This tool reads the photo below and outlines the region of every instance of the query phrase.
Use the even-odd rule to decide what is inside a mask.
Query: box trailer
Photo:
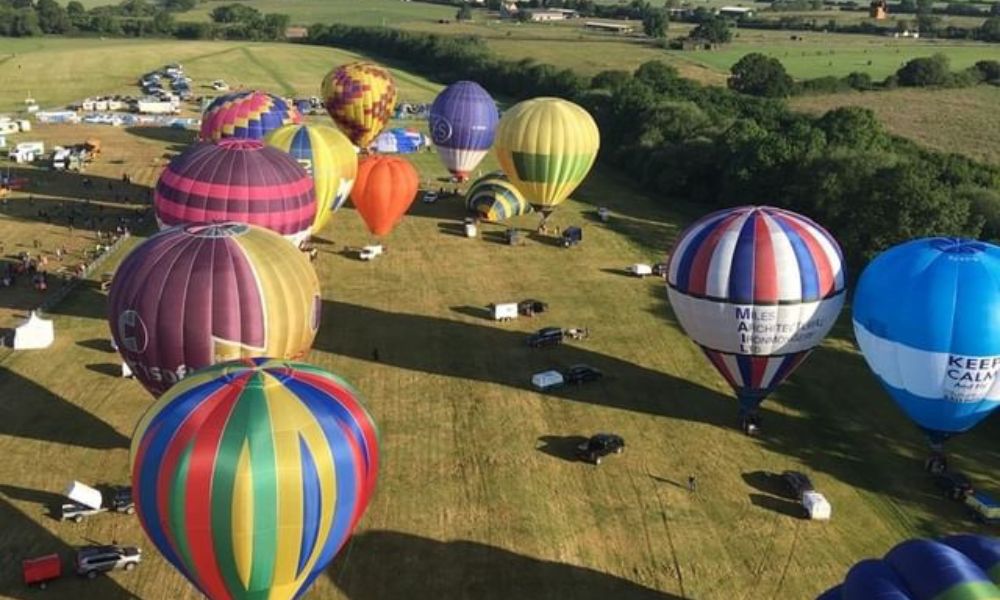
[[[167,101],[143,101],[141,100],[137,102],[137,111],[142,114],[175,114],[179,111],[177,107],[174,103]]]
[[[62,563],[58,554],[50,554],[48,555],[25,559],[22,560],[22,573],[24,581],[26,585],[38,585],[39,588],[45,589],[47,582],[61,577]]]
[[[500,321],[509,321],[518,317],[518,303],[495,303],[488,306],[491,313],[493,320]]]
[[[636,263],[638,264],[633,264],[626,267],[626,271],[630,274],[634,275],[638,277],[643,278],[646,276],[651,275],[653,271],[651,265],[640,263]]]

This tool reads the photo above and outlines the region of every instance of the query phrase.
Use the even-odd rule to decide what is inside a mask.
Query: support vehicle
[[[576,452],[579,459],[598,465],[602,462],[602,457],[612,454],[619,454],[624,451],[625,443],[623,438],[617,434],[603,433],[598,433],[579,445]]]
[[[93,580],[100,574],[115,570],[122,570],[129,571],[135,568],[141,561],[142,552],[138,547],[114,545],[93,545],[81,547],[77,552],[76,565],[77,574]]]
[[[565,382],[579,385],[580,384],[599,380],[603,377],[603,373],[599,370],[591,366],[583,364],[577,364],[569,367],[564,374]]]
[[[527,338],[527,346],[534,348],[539,348],[558,345],[561,344],[564,338],[564,333],[562,327],[548,327],[538,330]]]

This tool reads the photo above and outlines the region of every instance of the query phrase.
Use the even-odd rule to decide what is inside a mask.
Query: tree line
[[[145,0],[124,0],[118,4],[94,7],[88,10],[77,0],[70,0],[64,7],[55,0],[0,0],[0,36],[27,37],[45,34],[96,35],[114,37],[176,37],[184,39],[224,39],[283,40],[290,18],[282,14],[262,14],[254,8],[238,4],[218,6],[211,12],[212,23],[176,22],[174,14],[195,8],[198,0],[164,0],[160,2]]]
[[[390,59],[443,82],[472,78],[496,95],[516,100],[541,95],[560,96],[580,103],[596,118],[603,136],[599,161],[626,172],[655,198],[683,198],[704,205],[706,210],[743,204],[768,204],[803,212],[827,226],[843,245],[849,267],[855,272],[879,250],[907,239],[927,235],[959,235],[997,239],[1000,235],[1000,169],[961,156],[930,151],[888,134],[870,110],[840,107],[817,118],[792,112],[782,100],[755,97],[724,88],[705,86],[679,76],[675,69],[659,61],[647,62],[634,71],[605,71],[591,78],[530,60],[512,61],[493,56],[481,39],[338,25],[313,25],[307,43],[350,48]]]

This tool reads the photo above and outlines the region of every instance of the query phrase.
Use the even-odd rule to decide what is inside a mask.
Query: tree
[[[769,97],[784,97],[789,96],[793,88],[793,80],[787,73],[783,65],[776,58],[768,57],[759,53],[750,53],[741,58],[731,69],[731,76],[728,80],[729,88],[739,92],[756,96]]]
[[[69,17],[65,9],[54,0],[38,0],[36,8],[39,26],[44,33],[57,34],[65,33],[70,30],[71,26]]]
[[[175,23],[173,15],[166,10],[160,10],[155,13],[152,19],[152,28],[155,33],[164,34],[173,34]]]
[[[215,8],[211,11],[210,15],[213,21],[219,23],[225,23],[248,22],[256,20],[261,17],[261,13],[253,7],[241,4],[227,4]]]
[[[87,11],[79,0],[70,0],[66,7],[66,11],[69,17],[75,20],[85,15]]]
[[[933,11],[933,5],[935,0],[916,0],[917,11],[916,9],[917,15],[924,14],[931,14]]]
[[[849,148],[855,151],[872,151],[877,150],[887,145],[889,141],[884,132],[882,125],[871,110],[859,107],[841,107],[828,111],[815,123],[825,134],[828,144]]]
[[[194,8],[197,4],[197,0],[164,0],[163,5],[164,9],[174,12],[185,12]]]
[[[979,38],[986,41],[996,42],[1000,42],[1000,17],[990,17],[983,22],[978,31]]]
[[[1000,1],[993,3],[990,8],[990,14],[994,16],[1000,16]]]
[[[668,20],[667,13],[661,9],[648,9],[643,17],[643,30],[647,36],[655,38],[665,38],[668,25]]]
[[[917,13],[917,5],[915,0],[902,0],[899,7],[898,12],[901,13]]]
[[[901,33],[904,32],[909,31],[911,26],[909,21],[905,19],[899,19],[896,23],[896,31]]]
[[[923,57],[912,59],[899,69],[896,74],[899,85],[915,87],[942,85],[948,82],[950,74],[948,57],[942,54],[936,54],[931,57]]]
[[[594,76],[591,82],[591,89],[607,89],[612,90],[623,84],[627,81],[631,79],[631,74],[623,70],[605,70]]]
[[[728,43],[731,39],[732,35],[727,22],[724,18],[718,17],[712,17],[696,26],[688,36],[692,39],[702,40],[714,44]]]
[[[993,60],[983,60],[978,62],[974,65],[974,69],[978,71],[983,81],[990,82],[1000,82],[1000,62]]]
[[[916,21],[918,30],[923,33],[927,34],[935,32],[939,29],[942,21],[941,17],[927,13],[922,13],[917,15]]]
[[[42,33],[39,23],[37,13],[31,9],[20,9],[12,12],[12,17],[9,27],[10,35],[17,37],[26,37],[38,35]]]
[[[456,20],[461,21],[469,21],[473,18],[471,7],[467,4],[463,4],[456,14]]]
[[[276,40],[281,40],[285,38],[285,34],[290,22],[290,16],[286,14],[274,13],[267,13],[263,18],[260,28],[263,39]]]
[[[32,0],[11,0],[10,6],[15,9],[29,9],[33,8],[33,4]]]

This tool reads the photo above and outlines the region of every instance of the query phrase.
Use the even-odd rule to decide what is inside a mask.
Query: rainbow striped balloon
[[[375,487],[378,465],[378,433],[355,388],[339,377],[307,364],[260,358],[225,363],[206,368],[183,380],[157,401],[141,419],[133,436],[131,452],[132,485],[137,512],[146,534],[166,558],[206,596],[213,600],[288,600],[299,597],[324,570],[349,537],[368,504]]]
[[[302,119],[296,108],[277,96],[262,91],[246,90],[224,95],[215,99],[204,111],[200,131],[200,139],[204,141],[216,141],[227,138],[250,139],[263,139],[267,133],[284,125],[300,123]]]

